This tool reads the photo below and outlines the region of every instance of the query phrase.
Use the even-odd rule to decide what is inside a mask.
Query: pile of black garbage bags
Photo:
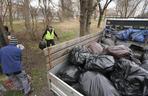
[[[141,55],[135,55],[136,50],[138,46],[135,47],[133,44],[131,47],[124,46],[126,45],[116,44],[113,38],[107,38],[103,37],[100,42],[94,42],[90,44],[87,46],[77,46],[72,49],[68,57],[69,59],[67,66],[63,69],[61,69],[57,76],[63,80],[65,82],[74,88],[78,91],[86,96],[148,96],[148,50],[146,49],[141,49],[141,53],[138,53]],[[134,51],[132,50],[135,49]]]

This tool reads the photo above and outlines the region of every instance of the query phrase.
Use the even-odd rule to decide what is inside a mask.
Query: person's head
[[[47,25],[47,29],[50,30],[52,29],[52,26]]]
[[[7,31],[9,31],[8,26],[4,26],[5,31],[9,32]]]

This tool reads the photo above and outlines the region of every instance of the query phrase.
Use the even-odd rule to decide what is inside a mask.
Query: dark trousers
[[[47,47],[50,47],[51,44],[52,46],[55,45],[55,44],[54,40],[46,40],[47,44]]]
[[[5,74],[8,76],[9,80],[11,80],[17,89],[25,91],[24,92],[25,96],[26,96],[26,94],[28,94],[30,92],[31,88],[27,75],[25,72],[26,71],[17,71],[19,72],[15,72],[11,74]],[[28,96],[29,95],[27,95],[27,96]]]

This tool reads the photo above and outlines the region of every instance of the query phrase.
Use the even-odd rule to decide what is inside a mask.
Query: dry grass
[[[51,24],[55,29],[56,31],[59,35],[60,36],[62,37],[62,33],[65,32],[75,32],[77,37],[78,35],[79,37],[79,29],[80,31],[79,24],[79,20],[77,19],[72,19],[74,20],[69,20],[61,22],[54,22]],[[16,33],[21,32],[25,32],[25,28],[24,21],[20,20],[22,21],[15,21],[14,24],[13,28],[14,26],[14,32]],[[97,21],[96,20],[92,20],[91,27],[91,32],[96,32],[100,31],[98,27],[97,29]],[[37,33],[40,35],[44,32],[45,28],[44,30],[43,23],[42,22],[38,22],[37,27]]]

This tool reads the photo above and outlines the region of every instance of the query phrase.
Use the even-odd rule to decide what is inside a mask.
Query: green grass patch
[[[5,75],[1,74],[0,75],[0,82],[4,81],[4,79],[5,81],[7,77]]]
[[[64,33],[60,34],[60,38],[59,41],[62,42],[67,41],[76,37],[78,33],[76,32],[62,32]]]
[[[40,92],[41,88],[43,88],[47,82],[45,79],[46,79],[45,76],[46,78],[46,73],[45,69],[40,69],[40,70],[35,68],[31,70],[33,71],[31,73],[32,77],[32,87],[34,88],[34,92]]]
[[[8,91],[4,93],[4,96],[23,96],[23,95],[22,91]]]

